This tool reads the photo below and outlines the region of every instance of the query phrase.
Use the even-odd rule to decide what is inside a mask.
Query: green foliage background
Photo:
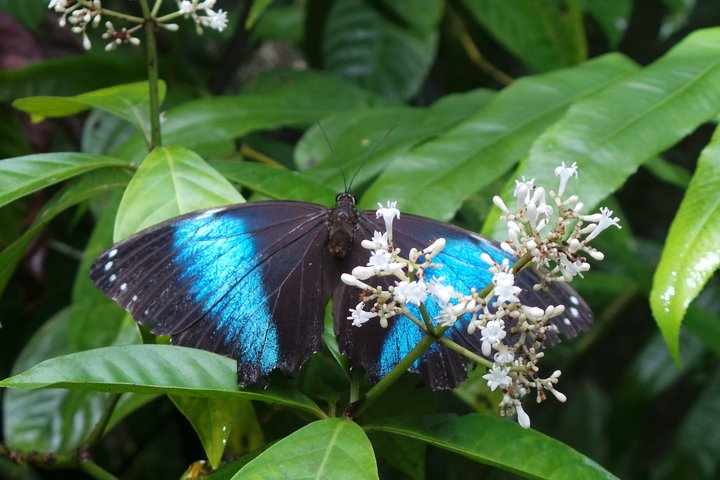
[[[177,478],[186,470],[217,478],[301,478],[312,464],[314,478],[563,478],[712,479],[720,472],[720,290],[716,273],[720,257],[720,133],[715,133],[720,101],[720,7],[715,0],[405,0],[217,1],[230,15],[230,29],[197,37],[189,22],[177,33],[159,32],[163,146],[149,154],[147,81],[142,48],[124,47],[106,54],[99,31],[91,31],[92,51],[82,53],[77,36],[58,28],[45,0],[0,0],[0,23],[9,34],[0,41],[0,226],[0,374],[2,390],[0,476],[11,478],[72,478],[89,474],[14,465],[7,450],[72,453],[84,444],[105,410],[119,398],[101,441],[91,446],[96,463],[121,478]],[[133,321],[92,286],[86,274],[93,259],[113,242],[166,218],[195,209],[262,198],[303,200],[329,204],[345,184],[317,121],[321,122],[345,172],[358,172],[353,187],[364,209],[393,198],[404,211],[452,222],[500,239],[493,194],[511,198],[513,179],[523,176],[554,187],[553,167],[578,162],[581,177],[569,187],[591,208],[608,204],[622,219],[623,229],[604,232],[597,245],[607,258],[575,285],[597,314],[592,331],[547,353],[545,367],[563,370],[560,388],[570,398],[566,404],[528,405],[533,431],[495,417],[496,396],[485,391],[480,371],[456,392],[430,392],[408,374],[355,423],[337,418],[347,400],[348,378],[328,332],[328,350],[314,357],[294,379],[274,378],[268,390],[236,390],[234,361],[205,352],[141,341]],[[103,5],[121,10],[130,2],[104,0]],[[215,472],[190,463],[206,458]],[[360,170],[359,165],[394,126]]]

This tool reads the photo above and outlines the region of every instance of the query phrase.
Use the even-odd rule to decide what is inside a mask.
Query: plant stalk
[[[146,50],[150,107],[150,122],[151,128],[149,142],[146,138],[149,152],[162,145],[161,137],[160,122],[159,89],[158,61],[155,37],[155,27],[156,23],[148,4],[148,0],[139,0],[144,20],[145,42]]]

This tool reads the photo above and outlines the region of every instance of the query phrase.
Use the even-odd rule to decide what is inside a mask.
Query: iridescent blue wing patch
[[[405,254],[412,248],[423,249],[442,236],[447,241],[445,249],[434,259],[444,267],[426,271],[426,281],[434,277],[444,277],[444,283],[452,285],[458,291],[468,293],[471,288],[481,289],[493,279],[480,255],[485,252],[498,263],[507,258],[512,265],[514,259],[493,243],[469,231],[417,216],[403,214],[393,225],[394,244]],[[386,329],[373,320],[355,328],[347,318],[347,312],[359,302],[359,289],[339,285],[334,294],[335,304],[336,333],[341,350],[357,364],[363,367],[374,382],[388,373],[423,337],[422,331],[409,318],[402,316],[394,318]],[[522,301],[529,305],[541,307],[562,304],[567,306],[566,316],[553,320],[555,328],[569,338],[588,328],[592,321],[592,313],[583,300],[568,285],[558,284],[545,291],[536,291],[531,287],[539,281],[536,273],[526,269],[517,279],[517,284],[523,288]],[[436,342],[411,368],[420,373],[426,383],[435,389],[453,388],[461,384],[467,376],[466,360],[461,356]],[[461,319],[445,333],[452,340],[476,353],[481,351],[480,335],[467,333],[468,319]],[[374,212],[361,212],[358,235],[362,238],[371,238],[373,231],[384,231],[383,221],[375,218]],[[354,248],[352,254],[351,265],[365,265],[370,254],[366,249]],[[426,307],[431,318],[438,316],[440,312],[439,306],[428,297]],[[387,278],[375,278],[365,281],[371,285],[387,285]],[[416,318],[421,318],[418,308],[409,306]],[[548,340],[548,344],[554,343],[559,339],[555,332]]]
[[[91,278],[99,289],[113,298],[155,334],[170,335],[174,344],[192,346],[223,354],[238,359],[238,382],[241,386],[261,382],[275,367],[288,374],[297,370],[312,354],[320,349],[324,309],[332,291],[331,285],[340,274],[339,264],[326,252],[328,209],[323,206],[299,202],[257,202],[188,214],[148,229],[115,245],[96,260],[91,271]]]

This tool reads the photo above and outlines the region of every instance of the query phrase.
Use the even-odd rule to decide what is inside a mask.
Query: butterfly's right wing
[[[173,343],[201,348],[238,359],[238,383],[243,386],[261,381],[275,368],[291,374],[320,348],[324,309],[330,295],[328,274],[338,267],[327,254],[327,209],[319,205],[300,202],[256,202],[191,213],[147,229],[115,245],[96,260],[91,270],[91,277],[97,287],[115,300],[155,334],[171,335]]]
[[[514,264],[514,259],[499,248],[497,244],[471,232],[426,218],[404,214],[394,223],[393,234],[395,246],[401,248],[403,254],[407,254],[411,248],[423,249],[439,238],[446,238],[446,248],[434,259],[443,267],[426,271],[427,280],[433,277],[445,277],[444,283],[451,285],[458,291],[468,294],[471,288],[481,289],[491,282],[492,275],[479,255],[486,253],[497,262],[507,259]],[[406,316],[394,317],[387,328],[382,328],[377,321],[370,321],[359,327],[352,326],[348,316],[348,310],[355,307],[362,292],[358,288],[341,285],[335,293],[335,307],[336,331],[342,351],[366,370],[373,381],[377,381],[388,373],[423,338],[423,332]],[[519,299],[526,304],[543,308],[548,305],[567,305],[566,315],[552,322],[568,338],[588,328],[592,321],[592,313],[581,297],[565,284],[557,284],[545,291],[536,291],[531,287],[539,281],[538,274],[527,268],[516,279],[516,284],[524,290]],[[467,376],[466,359],[436,342],[410,369],[421,373],[425,382],[435,389],[454,388],[462,383]],[[467,333],[468,320],[461,317],[445,335],[461,346],[479,354],[481,350],[481,332]],[[384,231],[383,219],[377,220],[373,212],[362,212],[356,239],[357,244],[364,238],[371,238],[373,231]],[[369,257],[370,251],[358,248],[353,250],[352,266],[365,265]],[[441,314],[438,306],[430,297],[425,303],[431,319]],[[365,281],[371,285],[388,285],[394,278],[374,277]],[[553,332],[545,345],[557,342],[558,336]],[[420,319],[420,313],[416,307],[409,305],[409,309]]]

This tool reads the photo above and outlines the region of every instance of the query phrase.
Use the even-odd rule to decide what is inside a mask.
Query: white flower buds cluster
[[[546,192],[543,187],[534,185],[534,179],[517,181],[514,193],[516,201],[516,211],[511,211],[500,197],[494,197],[493,202],[503,213],[502,217],[508,224],[508,240],[501,243],[501,249],[516,257],[530,256],[536,267],[540,267],[551,273],[543,278],[544,282],[562,281],[569,282],[577,275],[581,276],[591,268],[584,255],[588,255],[596,260],[603,260],[604,254],[588,244],[600,233],[611,226],[620,227],[618,217],[612,217],[613,211],[602,207],[599,213],[587,215],[580,214],[584,206],[575,194],[566,199],[562,198],[568,182],[573,176],[577,177],[577,163],[567,167],[564,163],[555,169],[555,173],[560,179],[558,193],[548,192],[555,205],[555,210],[546,203]]]
[[[103,15],[135,23],[132,27],[116,29],[110,21],[105,22],[106,31],[101,37],[109,41],[105,47],[107,51],[111,50],[122,44],[140,45],[140,40],[132,35],[143,26],[145,19],[102,8],[101,0],[50,0],[48,8],[60,14],[59,25],[63,27],[69,23],[73,32],[82,35],[83,47],[88,51],[92,46],[86,30],[89,25],[95,28],[99,26]],[[154,25],[169,31],[177,31],[179,26],[168,21],[181,16],[193,19],[198,34],[202,34],[202,28],[205,27],[220,31],[224,30],[227,26],[228,22],[227,12],[220,9],[214,10],[215,0],[176,0],[177,10],[161,17],[156,16],[157,12],[162,4],[162,0],[155,2],[152,13]]]

